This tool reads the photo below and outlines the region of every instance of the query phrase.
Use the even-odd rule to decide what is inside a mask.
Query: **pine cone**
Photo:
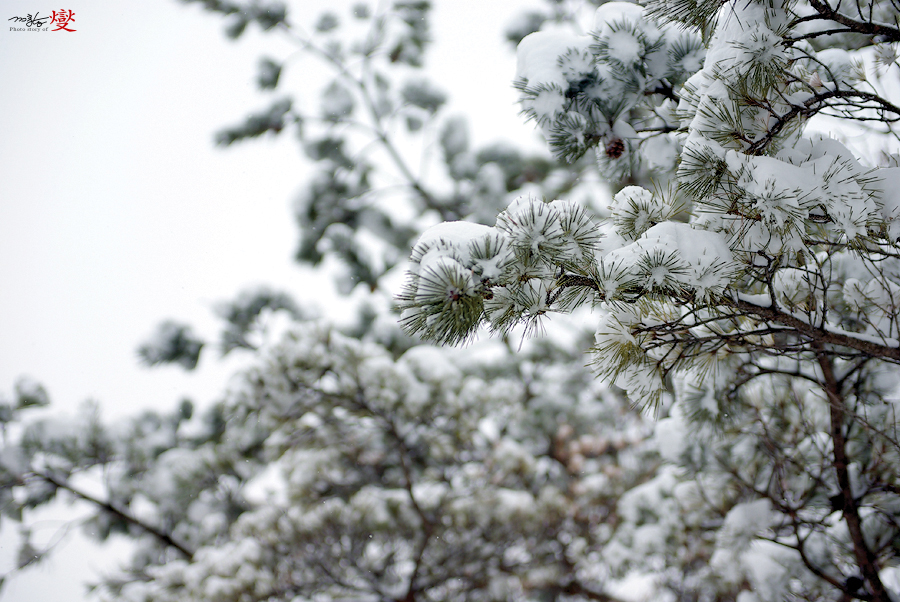
[[[614,138],[606,144],[605,151],[607,156],[612,159],[617,159],[621,157],[625,150],[625,142],[620,138]]]

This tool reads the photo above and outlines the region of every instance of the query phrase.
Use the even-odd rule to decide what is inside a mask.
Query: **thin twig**
[[[159,528],[153,526],[135,517],[125,510],[117,507],[110,502],[101,500],[76,488],[67,482],[59,479],[48,473],[31,470],[32,474],[59,488],[67,491],[79,498],[89,502],[100,508],[145,531],[156,538],[164,544],[177,550],[189,560],[193,558],[194,552],[174,539],[171,534]]]

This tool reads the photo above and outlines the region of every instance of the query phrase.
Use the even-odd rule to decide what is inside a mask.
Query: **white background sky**
[[[201,404],[215,399],[238,361],[216,362],[209,353],[198,374],[185,374],[174,368],[149,370],[139,367],[134,350],[166,317],[187,321],[209,336],[216,331],[212,308],[251,284],[271,284],[307,302],[321,284],[291,261],[297,238],[290,206],[308,171],[292,137],[257,140],[224,150],[213,146],[214,132],[267,105],[269,97],[257,91],[254,83],[259,56],[285,57],[292,49],[276,35],[259,35],[255,25],[237,43],[224,38],[222,18],[173,0],[134,2],[92,0],[57,6],[40,0],[4,0],[0,19],[63,9],[75,11],[74,32],[12,32],[0,25],[0,352],[0,394],[8,398],[19,375],[35,377],[49,389],[55,412],[72,412],[84,399],[98,400],[106,417],[124,416],[142,408],[169,408],[186,395]],[[533,128],[520,122],[510,85],[516,63],[501,34],[512,15],[539,2],[437,0],[433,16],[435,47],[427,57],[431,75],[451,96],[449,111],[469,114],[473,143],[482,144],[500,138],[533,142]],[[124,553],[121,546],[96,552],[77,535],[44,564],[7,583],[0,595],[3,602],[69,602],[84,599],[81,583],[109,565],[111,556]],[[326,5],[345,17],[352,1],[296,1],[291,20],[308,26]],[[302,73],[288,73],[287,80],[298,99],[317,107],[316,87],[305,88]],[[14,534],[7,521],[0,535],[0,573],[8,569]],[[64,523],[47,518],[38,527],[52,534]]]

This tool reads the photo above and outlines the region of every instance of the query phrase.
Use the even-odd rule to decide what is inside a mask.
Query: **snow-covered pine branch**
[[[655,403],[670,371],[713,362],[719,354],[763,348],[793,352],[810,340],[831,345],[844,356],[872,356],[897,362],[899,272],[897,239],[900,234],[900,168],[867,166],[838,140],[805,130],[812,115],[829,110],[839,91],[844,103],[857,99],[863,112],[891,111],[891,98],[869,98],[849,67],[855,60],[871,60],[864,49],[821,49],[793,38],[810,27],[801,2],[774,7],[764,3],[726,3],[705,18],[699,6],[692,15],[704,23],[695,33],[671,20],[660,3],[647,12],[635,4],[612,2],[598,9],[590,36],[573,36],[557,30],[532,34],[519,43],[518,85],[524,114],[538,124],[558,158],[571,159],[595,146],[601,171],[622,173],[653,166],[660,180],[675,179],[665,193],[629,186],[615,196],[607,216],[595,220],[576,203],[522,198],[501,213],[494,228],[445,223],[426,233],[415,246],[408,283],[398,297],[406,330],[440,342],[465,342],[482,324],[502,333],[520,323],[532,328],[545,315],[588,304],[604,306],[597,335],[597,364],[601,374],[614,379],[624,375],[635,400]],[[618,139],[627,151],[611,153],[609,145]],[[672,161],[662,160],[661,149],[673,151]],[[686,18],[681,4],[670,14]]]
[[[898,524],[894,510],[900,483],[897,428],[900,350],[900,175],[898,156],[900,12],[896,2],[881,0],[836,7],[822,1],[653,0],[646,7],[614,1],[600,6],[587,37],[547,29],[521,40],[516,84],[525,116],[537,124],[557,158],[571,162],[593,148],[600,172],[612,183],[656,181],[658,191],[627,185],[615,195],[606,215],[592,215],[575,202],[521,198],[499,215],[493,228],[446,224],[425,233],[414,249],[408,281],[398,297],[402,325],[411,333],[443,343],[466,341],[483,325],[498,333],[523,325],[528,334],[544,316],[590,306],[597,317],[593,364],[602,379],[624,388],[635,404],[656,409],[664,418],[657,432],[663,456],[679,465],[679,475],[694,475],[698,495],[715,508],[721,487],[743,489],[746,502],[730,508],[715,536],[717,551],[694,550],[719,585],[746,588],[736,599],[853,599],[887,601],[900,592],[896,578]],[[483,271],[477,251],[490,239],[492,272]],[[671,490],[689,516],[691,494]],[[705,578],[702,569],[686,580]]]

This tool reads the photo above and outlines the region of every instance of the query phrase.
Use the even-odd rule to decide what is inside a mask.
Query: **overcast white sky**
[[[186,395],[203,405],[223,390],[236,362],[205,361],[199,373],[187,375],[173,368],[152,371],[139,367],[134,350],[163,318],[184,319],[209,336],[216,331],[211,307],[253,284],[269,284],[307,300],[318,285],[291,260],[297,236],[290,207],[307,171],[292,138],[259,140],[228,149],[213,147],[213,132],[268,104],[254,83],[258,58],[264,54],[282,59],[292,48],[275,36],[259,35],[253,26],[238,43],[225,39],[222,18],[172,0],[137,3],[118,0],[83,0],[62,6],[37,0],[5,0],[0,20],[63,9],[75,11],[74,32],[12,32],[0,27],[0,393],[8,398],[19,375],[30,375],[45,384],[58,412],[72,412],[84,399],[98,400],[106,416],[123,416],[145,407],[169,408]],[[517,114],[510,85],[516,61],[502,39],[502,28],[516,12],[539,2],[436,0],[433,23],[436,47],[427,60],[433,77],[451,94],[450,112],[467,112],[477,144],[501,138],[530,142],[535,135]],[[122,547],[96,554],[77,537],[45,565],[7,583],[0,596],[4,602],[70,602],[82,599],[81,583],[103,568]],[[295,2],[291,20],[309,25],[325,6],[345,16],[351,0]],[[10,561],[9,524],[0,535],[0,560]],[[304,88],[301,74],[288,74],[288,84]],[[40,527],[52,534],[61,523],[47,519]]]

